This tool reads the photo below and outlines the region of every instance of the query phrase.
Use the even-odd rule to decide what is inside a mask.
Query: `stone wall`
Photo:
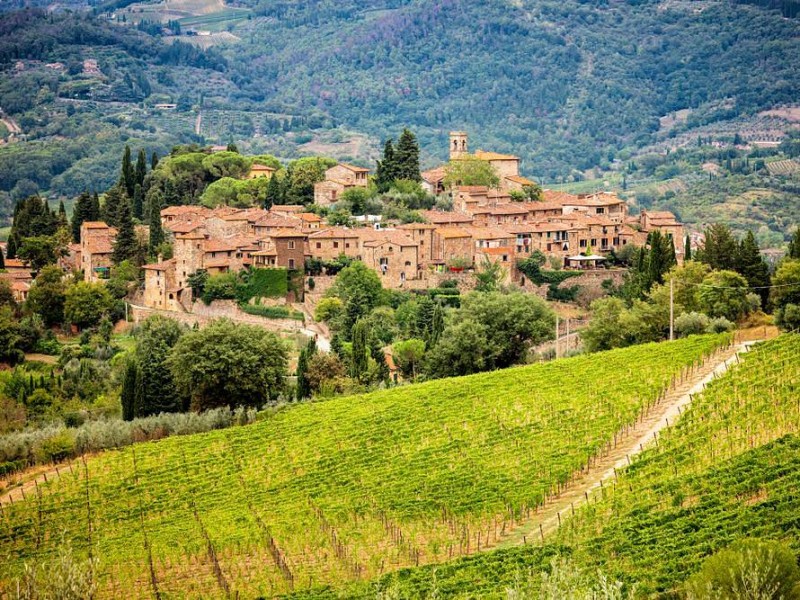
[[[201,302],[195,302],[192,307],[194,312],[183,312],[153,309],[135,305],[130,305],[132,318],[135,323],[155,314],[161,315],[191,326],[197,325],[201,326],[208,325],[211,321],[221,318],[228,318],[236,322],[261,326],[268,330],[280,333],[293,333],[302,331],[305,327],[303,321],[292,319],[273,319],[245,313],[240,310],[234,301],[228,300],[217,300],[208,305]]]

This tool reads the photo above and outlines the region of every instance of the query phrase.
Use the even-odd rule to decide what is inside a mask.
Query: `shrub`
[[[56,434],[42,440],[35,450],[37,462],[42,463],[62,461],[73,456],[75,452],[75,436],[68,430],[61,430]]]
[[[682,313],[675,321],[675,330],[678,335],[682,337],[686,337],[690,335],[698,335],[703,333],[709,328],[709,320],[707,316],[701,313],[696,312]]]
[[[296,311],[284,306],[268,306],[244,304],[239,307],[244,312],[250,314],[267,318],[280,319],[291,319],[303,321],[305,317],[302,312]]]
[[[795,331],[800,330],[800,305],[796,304],[787,304],[777,309],[775,313],[775,322],[780,328],[786,331]]]
[[[715,600],[720,597],[729,600],[748,600],[752,599],[767,600],[800,600],[800,570],[797,565],[795,556],[789,547],[781,542],[751,539],[740,541],[706,559],[700,571],[686,582],[686,596],[688,600]]]
[[[731,331],[735,328],[735,324],[730,321],[724,317],[720,317],[710,320],[707,330],[708,333],[722,333]]]

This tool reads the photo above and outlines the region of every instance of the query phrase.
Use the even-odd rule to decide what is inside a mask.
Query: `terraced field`
[[[753,348],[728,374],[714,381],[697,397],[677,425],[661,433],[657,445],[649,448],[611,483],[590,497],[590,505],[578,510],[545,545],[528,545],[479,554],[441,565],[407,569],[372,582],[355,584],[346,589],[321,588],[292,594],[293,599],[375,598],[375,590],[391,590],[392,598],[507,598],[507,590],[522,578],[536,582],[555,554],[565,555],[586,569],[602,568],[612,578],[637,585],[637,594],[643,598],[674,591],[698,568],[704,557],[741,538],[757,537],[787,541],[800,554],[800,334],[786,335]]]
[[[0,557],[2,584],[8,590],[25,563],[49,558],[63,539],[70,539],[78,552],[98,556],[101,597],[252,597],[344,586],[353,581],[367,581],[404,566],[440,562],[479,551],[496,542],[614,441],[615,433],[628,426],[673,383],[719,347],[730,343],[724,334],[642,346],[486,374],[423,384],[289,408],[256,425],[134,446],[73,465],[20,502],[3,506],[0,516]]]

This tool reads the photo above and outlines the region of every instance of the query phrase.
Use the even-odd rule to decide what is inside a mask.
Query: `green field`
[[[741,363],[723,377],[714,381],[697,397],[677,425],[661,433],[657,445],[640,454],[631,467],[619,473],[618,480],[595,494],[544,546],[530,545],[484,553],[441,565],[406,569],[373,582],[356,584],[345,590],[319,589],[292,594],[293,599],[375,598],[375,589],[391,590],[393,598],[507,598],[507,591],[522,577],[535,579],[557,553],[567,556],[589,571],[599,568],[614,579],[635,585],[640,597],[669,597],[699,566],[706,556],[740,538],[756,537],[786,541],[800,553],[800,419],[800,335],[784,335],[745,354]]]
[[[587,463],[589,457],[601,453],[621,428],[634,422],[644,407],[656,400],[676,377],[730,339],[723,334],[648,345],[450,380],[444,380],[294,407],[252,426],[144,444],[101,455],[40,486],[38,495],[4,508],[0,526],[0,552],[4,585],[10,585],[25,562],[50,558],[64,536],[83,554],[91,547],[100,560],[99,580],[105,596],[152,597],[156,585],[162,597],[225,597],[229,591],[252,597],[376,577],[403,566],[439,562],[493,545]]]

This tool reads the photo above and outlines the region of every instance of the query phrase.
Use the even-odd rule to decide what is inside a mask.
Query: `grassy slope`
[[[436,590],[439,598],[503,598],[518,577],[544,569],[554,553],[570,554],[582,565],[601,568],[620,580],[637,583],[642,596],[674,589],[711,553],[744,536],[783,539],[800,551],[800,455],[798,386],[800,382],[800,335],[785,335],[746,354],[742,364],[711,384],[696,400],[678,425],[662,433],[658,447],[649,449],[622,474],[612,491],[607,487],[560,530],[559,534],[544,547],[531,545],[472,556],[440,566],[409,569],[368,584],[360,584],[340,593],[327,588],[298,593],[293,598],[373,598],[375,588],[391,588],[397,598],[427,598]]]
[[[578,469],[665,387],[675,375],[727,338],[720,336],[649,345],[589,356],[294,407],[253,426],[166,440],[105,454],[88,462],[88,474],[80,467],[41,488],[41,497],[5,508],[0,524],[0,556],[6,585],[24,561],[48,557],[64,535],[83,553],[91,545],[102,560],[101,582],[106,591],[127,590],[128,597],[148,597],[148,546],[161,591],[187,597],[220,595],[225,584],[247,597],[288,591],[290,578],[297,589],[374,577],[399,566],[444,560],[476,547],[541,501],[542,497]]]

